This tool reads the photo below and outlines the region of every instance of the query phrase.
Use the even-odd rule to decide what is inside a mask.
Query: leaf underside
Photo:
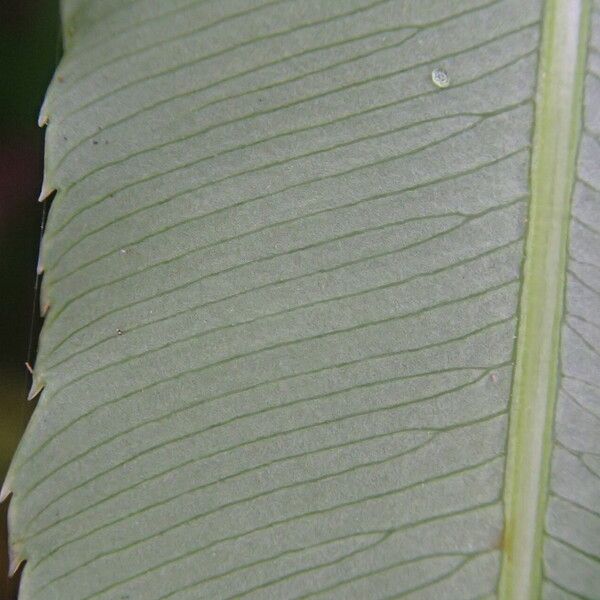
[[[542,26],[545,10],[539,0],[169,0],[62,0],[66,52],[47,95],[40,120],[47,123],[44,195],[56,189],[39,260],[44,271],[42,305],[49,306],[35,368],[34,391],[45,387],[4,486],[12,495],[9,518],[14,565],[25,558],[20,597],[27,600],[254,598],[492,598],[498,594],[506,543],[504,498],[509,421],[528,221]],[[561,339],[556,420],[547,428],[553,442],[538,565],[543,599],[600,598],[600,169],[600,0],[592,2],[582,126],[573,191]],[[434,68],[446,70],[451,84],[442,90],[431,81]]]

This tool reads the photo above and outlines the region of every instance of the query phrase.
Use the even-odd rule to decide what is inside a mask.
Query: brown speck
[[[503,551],[507,548],[507,531],[505,526],[499,533],[493,545],[493,548]]]
[[[93,140],[93,145],[97,145],[98,143],[98,141],[97,140]]]
[[[62,75],[58,75],[57,78],[58,82],[62,83],[63,81],[64,83],[64,77]]]

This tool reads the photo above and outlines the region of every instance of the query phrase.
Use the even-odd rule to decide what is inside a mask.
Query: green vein
[[[504,551],[499,593],[500,600],[527,600],[539,597],[542,577],[542,546],[552,443],[552,431],[559,372],[559,348],[565,289],[570,200],[575,180],[575,166],[581,127],[583,86],[589,11],[589,0],[549,0],[545,8],[537,97],[531,172],[531,197],[523,276],[510,421],[506,474]]]
[[[358,298],[386,290],[404,287],[415,280],[428,279],[451,270],[457,270],[464,265],[476,263],[485,258],[515,246],[520,239],[512,239],[501,245],[454,263],[447,264],[437,269],[418,273],[404,279],[396,281],[391,281],[341,294],[323,297],[308,303],[300,304],[269,313],[264,313],[248,319],[228,322],[224,324],[199,330],[193,330],[187,335],[166,341],[156,347],[147,347],[136,352],[124,356],[120,356],[115,360],[98,366],[69,380],[59,388],[52,391],[54,396],[73,384],[107,369],[113,366],[125,364],[137,358],[147,357],[167,348],[183,344],[192,340],[197,340],[211,334],[261,322],[268,319],[307,310],[319,306],[353,298]],[[416,247],[424,245],[432,239],[438,239],[449,233],[459,231],[468,221],[457,224],[450,229],[410,245]],[[76,355],[80,355],[90,348],[81,348]],[[369,256],[366,260],[357,261],[361,263],[373,258]],[[187,314],[191,310],[186,310],[181,314]],[[132,328],[128,333],[136,329]]]
[[[94,173],[146,153],[155,151],[208,133],[219,128],[278,112],[299,105],[380,81],[384,81],[403,73],[414,71],[419,67],[432,64],[436,61],[429,59],[397,70],[381,74],[333,88],[311,96],[301,98],[263,110],[254,112],[209,125],[177,139],[168,141],[133,153],[121,158],[117,161],[106,163],[87,173],[79,179],[70,183],[66,188],[59,190],[64,195]],[[414,100],[431,95],[432,90],[427,90],[377,105],[327,121],[297,129],[285,131],[243,146],[248,147],[268,140],[272,140],[298,132],[303,132],[346,121],[357,116],[362,116]],[[126,189],[152,180],[185,167],[180,166],[128,183],[81,207],[67,218],[58,229],[46,233],[46,237],[51,233],[53,238],[69,225],[71,221],[100,202]],[[463,88],[509,68],[528,58],[537,51],[533,48],[490,70],[453,85],[453,90]],[[515,30],[444,56],[445,60],[472,52],[519,33],[536,24],[530,23]],[[193,166],[196,160],[186,165]],[[197,111],[204,109],[206,105],[197,109]]]
[[[445,571],[431,579],[427,580],[419,585],[402,590],[398,596],[393,597],[398,598],[405,594],[424,589],[432,585],[440,582],[452,576],[459,571],[469,562],[470,558],[464,558],[466,554],[457,552],[455,553],[439,553],[441,554],[425,557],[419,557],[394,563],[381,568],[372,570],[341,581],[331,586],[318,591],[310,593],[297,597],[297,600],[303,600],[307,598],[319,597],[323,594],[352,584],[366,578],[383,574],[403,566],[409,565],[413,566],[422,563],[430,563],[440,558],[463,558],[449,570]]]
[[[305,337],[282,341],[255,349],[242,352],[192,369],[186,369],[168,377],[164,377],[140,388],[136,389],[116,398],[104,402],[99,408],[104,408],[109,404],[120,402],[139,393],[147,392],[151,388],[162,385],[167,382],[176,380],[185,375],[203,372],[210,368],[232,363],[241,358],[246,358],[256,354],[291,346],[299,343],[327,338],[338,334],[364,330],[373,326],[386,324],[429,313],[437,309],[446,307],[480,298],[515,284],[516,280],[509,280],[465,296],[439,302],[414,311],[370,321],[349,327],[331,330]],[[77,417],[51,436],[45,443],[49,443],[53,438],[61,434],[96,410],[92,410]],[[24,497],[42,482],[38,481],[34,487],[22,492]],[[40,447],[29,456],[28,460],[40,451]]]
[[[151,424],[163,422],[181,413],[198,408],[201,405],[221,400],[226,400],[232,396],[276,384],[282,381],[289,381],[309,375],[316,375],[322,372],[344,368],[350,366],[359,365],[384,358],[395,357],[429,348],[427,346],[423,348],[383,354],[332,366],[313,370],[258,383],[252,386],[240,389],[195,401],[176,410],[162,415],[154,419],[144,421],[99,442],[72,458],[69,462],[72,462],[85,456],[97,449],[132,432]],[[171,472],[171,468],[156,473],[150,477],[127,488],[123,488],[112,494],[103,498],[73,514],[68,515],[64,518],[69,518],[96,506],[127,490]],[[464,340],[498,326],[508,323],[512,319],[505,319],[484,327],[453,340],[448,341],[445,345],[452,344]],[[493,367],[487,369],[482,377],[474,381],[470,381],[455,388],[450,388],[435,396],[438,397],[456,392],[476,383],[493,371]],[[71,488],[52,500],[41,510],[30,518],[32,523],[62,498],[72,492],[76,488]],[[165,442],[146,449],[136,457],[162,447],[190,436],[167,439]],[[203,457],[194,456],[183,463],[179,464],[172,468],[182,468],[195,463],[198,459]],[[37,535],[56,524],[56,522],[42,529],[27,535],[26,539]],[[114,465],[107,471],[97,474],[100,476],[121,467],[124,463],[119,463],[118,465]],[[285,435],[306,429],[304,427],[283,431]],[[82,487],[94,479],[80,483],[77,487]],[[293,404],[311,399],[302,398]],[[432,347],[438,346],[437,342],[428,346]],[[325,394],[320,398],[324,398],[331,394]],[[236,449],[237,445],[227,450]],[[252,440],[253,443],[261,440]]]
[[[379,538],[369,544],[358,547],[352,551],[339,557],[305,568],[287,573],[277,578],[269,580],[223,600],[231,600],[268,587],[290,578],[294,577],[335,565],[340,563],[359,554],[373,549],[390,537],[393,531],[384,531],[382,532],[367,532],[359,534],[352,534],[332,540],[328,540],[305,548],[296,549],[287,551],[275,557],[271,557],[235,568],[223,573],[213,576],[204,578],[189,585],[184,588],[180,588],[161,597],[159,600],[165,600],[177,594],[198,586],[203,585],[210,581],[230,575],[239,571],[248,569],[258,565],[277,560],[282,557],[298,554],[316,548],[332,544],[340,540],[350,539],[360,536],[379,533]]]
[[[218,26],[241,17],[247,16],[278,4],[282,4],[283,0],[270,0],[262,4],[229,14],[205,24],[202,18],[203,25],[194,28],[182,35],[177,29],[177,34],[158,41],[155,40],[156,34],[154,29],[152,43],[115,56],[106,61],[94,65],[90,71],[85,71],[76,77],[68,79],[70,85],[62,90],[63,94],[73,91],[77,83],[94,75],[101,69],[146,51],[155,49],[173,42],[179,42],[184,39],[212,29]],[[104,45],[113,40],[113,38],[125,33],[128,40],[139,38],[140,34],[139,27],[146,25],[150,22],[181,14],[185,11],[198,8],[198,0],[194,0],[190,3],[143,20],[115,33],[100,20],[95,21],[92,25],[99,29],[104,29],[110,32],[108,36],[97,41],[91,45],[77,48],[77,56],[79,61],[89,53],[81,51],[84,50],[88,51]],[[130,2],[120,9],[108,13],[107,18],[114,19],[124,8],[131,13],[132,3]],[[193,18],[188,17],[188,22],[194,23]]]
[[[429,373],[421,373],[410,376],[391,378],[357,385],[327,393],[300,398],[291,402],[238,415],[225,421],[217,422],[198,430],[162,441],[153,445],[83,482],[76,487],[68,489],[59,497],[52,499],[44,508],[31,518],[32,522],[60,500],[74,491],[106,475],[143,456],[185,440],[198,437],[209,431],[226,426],[244,419],[317,401],[329,401],[340,395],[350,391],[367,389],[407,380],[423,378],[437,374],[459,371],[482,371],[478,376],[437,393],[407,401],[349,413],[336,417],[266,434],[201,455],[195,455],[182,463],[171,466],[140,481],[118,490],[100,501],[85,507],[76,513],[68,515],[38,531],[28,535],[27,540],[112,498],[185,467],[236,450],[262,442],[333,424],[355,419],[359,417],[404,410],[408,407],[437,400],[461,392],[479,384],[491,373],[509,365],[505,363],[485,368],[459,368]],[[177,493],[143,508],[147,510],[167,503],[180,497],[259,469],[296,458],[303,457],[333,449],[338,449],[380,437],[420,431],[438,432],[439,428],[432,427],[426,430],[412,428],[380,434],[331,446],[322,447],[295,455],[286,455],[277,459],[251,467],[216,480]],[[142,511],[141,509],[97,527],[100,529],[121,521]],[[68,542],[76,541],[96,531],[91,530]],[[60,470],[69,463],[60,465]]]
[[[161,292],[157,292],[151,296],[146,296],[124,305],[118,306],[86,322],[86,324],[75,329],[50,349],[44,351],[47,355],[54,354],[65,343],[75,335],[103,319],[136,306],[161,298],[166,298],[175,293],[188,289],[206,279],[219,276],[239,269],[243,269],[253,264],[257,264],[279,259],[287,254],[271,253],[261,257],[225,268],[218,271],[212,271],[197,278],[169,288]],[[521,148],[499,159],[495,159],[460,172],[449,178],[446,177],[386,193],[359,199],[351,203],[342,205],[339,208],[353,207],[362,203],[384,199],[437,186],[447,180],[456,180],[484,170],[524,153],[527,148]],[[229,296],[212,301],[213,304],[224,300],[238,297],[246,293],[262,289],[271,285],[275,285],[321,273],[330,272],[347,264],[343,263],[330,268],[313,271],[294,277],[275,280],[262,285],[246,289]],[[404,250],[405,246],[380,253],[366,258],[381,258]],[[347,263],[351,265],[363,261],[363,259],[356,259]],[[212,304],[210,302],[197,306],[198,309]],[[326,210],[331,212],[338,209],[337,205]],[[312,244],[298,250],[313,249]],[[43,331],[41,343],[44,344]],[[49,368],[56,366],[54,362]],[[482,213],[475,213],[475,217]],[[327,240],[321,244],[327,244]]]
[[[235,206],[240,206],[295,189],[306,187],[315,183],[336,180],[345,176],[375,167],[379,167],[407,157],[416,155],[429,149],[437,147],[454,138],[458,138],[482,124],[485,120],[478,120],[473,123],[442,138],[435,140],[415,149],[400,154],[378,159],[374,161],[359,164],[343,171],[309,179],[292,184],[280,190],[273,192],[264,193],[259,196],[237,202]],[[133,273],[127,273],[109,282],[102,282],[79,293],[60,306],[55,308],[48,316],[46,322],[52,323],[72,304],[94,290],[106,287],[159,266],[171,263],[187,255],[192,254],[199,249],[194,248],[193,249],[169,258],[155,262]],[[216,209],[202,216],[206,216],[217,214],[232,207],[227,207]],[[56,282],[47,280],[46,284],[48,288]],[[208,187],[213,184],[203,184],[196,189]]]
[[[557,544],[562,545],[568,548],[574,552],[578,553],[589,560],[594,562],[600,564],[600,558],[597,556],[575,545],[560,537],[557,533],[553,534],[549,532],[546,532],[546,536]]]
[[[254,174],[259,171],[288,165],[292,162],[327,154],[331,152],[356,145],[357,146],[362,142],[376,140],[415,129],[423,125],[430,125],[439,121],[449,121],[451,125],[462,118],[467,122],[471,117],[473,126],[488,115],[470,113],[441,116],[433,119],[429,118],[422,119],[416,122],[395,128],[364,135],[342,142],[298,154],[248,168],[202,184],[195,191],[245,175]],[[152,238],[157,235],[164,233],[180,225],[203,220],[208,214],[204,213],[192,218],[186,218],[164,227],[156,232],[151,232],[138,239],[130,241],[127,245],[130,247]],[[72,243],[63,250],[48,267],[49,271],[58,265],[60,260],[68,253],[91,235],[123,220],[119,218],[105,224],[95,230],[85,233],[82,237],[74,239]],[[84,268],[120,250],[120,247],[114,247],[62,274],[50,282],[54,285]],[[458,130],[452,132],[445,137],[436,138],[424,145],[413,148],[400,155],[395,155],[394,158],[404,158],[429,147],[445,141],[446,137],[454,137]],[[259,228],[251,229],[239,235],[233,236],[212,242],[211,245],[240,238],[272,226],[271,224]],[[525,102],[507,108],[507,112],[527,103]],[[200,159],[193,164],[197,165],[204,159]],[[200,250],[207,246],[202,246],[194,250]],[[464,128],[459,133],[465,132]]]
[[[149,567],[144,571],[136,573],[120,581],[116,581],[112,584],[83,599],[87,600],[144,575],[168,564],[172,564],[190,556],[198,554],[220,543],[238,538],[296,520],[312,516],[334,512],[342,508],[359,505],[374,500],[385,498],[395,494],[405,493],[410,490],[421,489],[428,484],[449,479],[482,469],[502,460],[499,456],[491,456],[467,466],[458,466],[452,470],[402,486],[382,492],[368,495],[334,505],[298,514],[294,514],[279,520],[272,520],[268,524],[240,533],[220,539],[184,552],[160,564]],[[52,583],[75,573],[82,568],[105,556],[110,556],[129,549],[162,535],[166,531],[161,531],[150,536],[130,543],[117,549],[112,547],[110,551],[104,552],[45,583],[39,590],[45,589]],[[177,527],[190,526],[205,515],[198,514],[192,518],[180,523]],[[501,417],[504,413],[498,413],[478,421],[483,422]],[[222,503],[218,508],[211,512],[217,512],[229,506]],[[461,424],[460,428],[467,427],[478,422],[474,421],[467,425]],[[485,506],[481,504],[478,508]]]
[[[375,460],[355,464],[346,468],[297,481],[271,488],[218,505],[204,512],[196,513],[191,517],[169,523],[168,528],[163,530],[158,534],[151,534],[150,539],[180,526],[210,515],[230,507],[249,502],[292,489],[315,483],[321,483],[328,480],[333,480],[338,477],[375,466],[383,465],[416,452],[428,446],[435,438],[435,434],[429,437],[424,441],[394,454]],[[221,482],[221,480],[202,485],[162,501],[138,509],[125,516],[86,532],[59,545],[55,546],[51,552],[45,555],[29,568],[36,568],[66,546],[83,539],[87,538],[93,534],[132,517],[146,513],[157,507],[165,505],[183,496],[201,491]],[[146,540],[145,537],[130,543],[135,544]],[[242,471],[235,476],[243,476],[246,471]],[[270,439],[274,437],[272,433],[264,439]],[[416,430],[422,434],[426,431]],[[122,548],[116,548],[114,552],[118,551]],[[95,557],[89,560],[93,562]],[[114,551],[110,549],[109,554]],[[300,457],[305,455],[300,453]]]
[[[63,115],[65,119],[105,99],[110,98],[116,93],[140,83],[148,82],[149,76],[153,78],[179,71],[202,60],[218,56],[235,49],[240,49],[263,41],[285,36],[294,33],[333,22],[339,19],[367,12],[377,6],[391,2],[391,0],[373,0],[368,4],[349,11],[337,13],[320,20],[310,21],[285,29],[256,36],[229,47],[190,61],[180,62],[173,66],[162,70],[150,76],[146,75],[131,80],[106,92],[102,95],[91,99],[77,107],[73,112]],[[245,10],[247,14],[255,12],[262,7]],[[277,4],[282,0],[276,0]]]
[[[332,267],[322,268],[290,277],[282,278],[239,291],[229,295],[181,309],[173,313],[167,313],[159,317],[148,319],[138,325],[130,327],[126,331],[131,332],[185,314],[270,287],[280,286],[290,282],[307,279],[357,264],[366,263],[376,258],[380,258],[404,251],[415,247],[414,243],[402,247],[345,262]],[[140,303],[150,302],[160,296],[169,295],[178,290],[174,287],[166,292],[157,294],[150,298],[145,298],[128,305],[119,307],[96,318],[87,324],[76,329],[55,344],[52,348],[45,350],[48,355],[52,355],[71,338],[91,324],[98,321],[112,313],[126,310]],[[445,218],[458,217],[467,219],[462,224],[471,224],[477,219],[486,215],[495,209],[491,209],[477,213],[456,212],[446,213],[434,213],[406,219],[403,223],[421,222],[430,220],[435,221]],[[300,221],[318,214],[323,214],[356,206],[362,203],[381,199],[382,195],[359,200],[349,204],[323,209],[315,213],[311,213],[266,226],[260,229],[266,229],[279,225],[286,225]],[[93,342],[86,346],[81,346],[74,352],[44,367],[50,369],[62,364],[74,356],[91,349],[108,340],[112,339],[115,335],[111,334]],[[268,255],[268,259],[285,257],[295,253],[336,242],[341,237],[333,238],[291,251],[274,255]],[[423,245],[430,241],[459,229],[459,227],[453,227],[437,234],[417,241],[415,245]],[[219,275],[221,273],[208,273],[182,287],[187,287],[195,285],[205,279]],[[524,197],[520,196],[506,204],[501,204],[497,209],[505,209],[523,201]],[[242,268],[248,264],[243,263],[232,268]],[[362,230],[368,234],[373,228]],[[386,197],[394,195],[393,193],[384,195]],[[448,266],[453,266],[459,263],[453,263]]]
[[[363,36],[349,37],[339,41],[309,48],[298,53],[285,56],[276,60],[254,66],[248,69],[214,81],[204,86],[183,92],[179,92],[124,116],[103,126],[102,131],[105,133],[120,124],[147,112],[178,99],[204,92],[229,81],[249,75],[275,65],[287,62],[298,57],[387,33],[398,32],[408,26],[397,27],[387,29],[377,30]],[[274,88],[319,73],[326,71],[346,63],[351,63],[381,51],[395,47],[399,47],[421,31],[422,27],[414,26],[415,31],[406,38],[400,42],[382,46],[366,53],[318,68],[284,80],[272,82],[266,85],[250,89],[245,89],[239,93],[220,96],[200,106],[194,108],[194,113],[220,102],[227,101]],[[478,44],[460,50],[458,54],[471,50],[517,33],[532,26],[537,23],[528,23],[515,30],[509,30]],[[59,168],[68,157],[83,144],[96,136],[97,131],[82,138],[62,156],[55,166]],[[409,65],[407,69],[432,63],[442,57],[430,57],[424,62]],[[463,17],[465,13],[459,13],[435,23],[437,25]],[[493,2],[479,7],[475,10],[482,10],[488,8],[497,3],[497,0]],[[443,56],[445,60],[457,53],[449,53]],[[193,138],[199,132],[191,134]],[[173,140],[167,144],[182,140]],[[154,149],[150,147],[142,152]],[[108,166],[117,162],[104,165]]]
[[[476,329],[468,331],[466,334],[447,340],[441,344],[437,341],[418,347],[412,347],[396,352],[388,352],[371,355],[359,359],[335,363],[327,366],[298,372],[273,379],[263,380],[249,386],[234,389],[228,392],[193,401],[176,410],[154,419],[143,421],[134,427],[120,432],[87,449],[84,453],[78,456],[82,456],[102,445],[120,437],[148,424],[160,422],[164,419],[179,413],[199,406],[208,402],[226,399],[237,394],[241,394],[285,382],[291,382],[296,379],[311,375],[315,375],[334,370],[341,369],[374,361],[427,350],[437,346],[442,347],[457,343],[465,340],[472,336],[476,336],[493,328],[508,323],[513,317],[501,319]],[[23,461],[22,465],[29,461],[49,444],[55,436],[51,437]],[[84,418],[102,409],[103,405],[79,417]],[[111,403],[120,402],[120,396]]]

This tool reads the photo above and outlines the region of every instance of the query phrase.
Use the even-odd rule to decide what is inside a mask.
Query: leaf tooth
[[[48,98],[49,94],[47,92],[42,104],[38,118],[38,127],[45,127],[49,122],[48,105],[47,107],[48,102]]]
[[[51,296],[50,284],[46,277],[41,279],[41,283],[39,289],[39,309],[41,317],[45,317],[53,303]],[[40,259],[37,260],[42,264],[43,264],[41,257],[43,253],[40,251]]]
[[[46,317],[51,306],[50,302],[43,302],[40,306],[40,316],[42,317]]]
[[[44,178],[40,194],[38,198],[38,202],[42,202],[49,198],[57,189],[57,188],[51,185],[47,182],[46,178]]]
[[[11,577],[16,573],[20,566],[25,560],[24,556],[21,555],[20,549],[15,547],[16,544],[10,543],[8,548],[9,560],[8,576]]]
[[[4,481],[0,490],[0,503],[4,502],[12,492],[11,484],[9,483],[8,474]]]
[[[30,400],[34,399],[42,390],[45,386],[45,381],[34,373],[33,380],[30,390],[26,399]]]

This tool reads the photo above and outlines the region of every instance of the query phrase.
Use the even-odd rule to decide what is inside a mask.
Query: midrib
[[[547,0],[545,5],[536,102],[531,171],[531,192],[516,350],[516,358],[511,404],[505,487],[505,530],[503,544],[504,553],[499,592],[500,600],[532,600],[539,597],[542,577],[542,543],[552,444],[554,411],[559,372],[560,331],[563,311],[571,196],[575,177],[575,167],[581,124],[584,70],[589,16],[589,0]]]

